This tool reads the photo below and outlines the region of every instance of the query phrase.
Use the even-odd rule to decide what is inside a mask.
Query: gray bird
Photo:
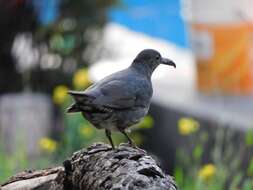
[[[139,53],[128,68],[110,75],[99,81],[83,91],[69,91],[69,94],[74,97],[75,102],[67,110],[67,112],[81,112],[84,118],[85,118],[98,129],[105,129],[106,136],[107,136],[113,149],[115,148],[111,136],[111,131],[119,131],[125,135],[131,145],[133,145],[132,141],[125,131],[125,129],[141,121],[141,120],[147,113],[150,106],[150,102],[153,92],[151,80],[151,76],[153,72],[159,64],[172,65],[170,66],[176,67],[174,62],[161,56],[160,53],[155,50],[149,49],[145,49]]]

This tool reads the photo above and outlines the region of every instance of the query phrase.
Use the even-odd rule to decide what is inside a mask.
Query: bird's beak
[[[162,59],[161,63],[167,65],[174,66],[172,67],[176,68],[176,64],[171,60],[166,58],[162,58]]]

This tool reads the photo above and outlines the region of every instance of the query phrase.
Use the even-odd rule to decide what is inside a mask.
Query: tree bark
[[[176,185],[172,178],[164,173],[157,164],[156,161],[143,150],[131,147],[127,144],[122,144],[113,151],[110,146],[102,143],[92,144],[89,148],[87,148],[74,153],[70,159],[64,161],[63,167],[57,167],[49,169],[33,171],[28,171],[22,172],[12,177],[4,184],[0,188],[2,190],[108,190],[110,189],[117,190],[177,190]]]

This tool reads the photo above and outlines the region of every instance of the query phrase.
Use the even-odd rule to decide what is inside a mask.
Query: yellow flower
[[[181,118],[178,122],[178,129],[180,134],[183,135],[188,135],[195,132],[199,129],[199,125],[198,121],[194,120],[196,119],[188,118]]]
[[[212,164],[207,164],[203,166],[199,171],[198,176],[202,179],[206,181],[212,178],[216,173],[216,167]]]
[[[86,69],[81,69],[79,70],[74,74],[73,79],[73,84],[75,88],[80,89],[86,88],[90,83],[90,80],[88,74],[88,70]]]
[[[65,101],[68,96],[67,97],[68,89],[67,87],[63,85],[60,85],[56,87],[53,92],[53,99],[54,103],[59,104],[61,104]]]
[[[42,150],[46,152],[51,153],[55,151],[57,147],[57,142],[52,139],[46,137],[39,140],[39,146]]]
[[[93,136],[94,132],[94,130],[92,126],[88,125],[86,125],[82,126],[79,130],[79,131],[83,136],[87,138],[91,138]]]

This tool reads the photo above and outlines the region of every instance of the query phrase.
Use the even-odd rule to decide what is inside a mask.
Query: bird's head
[[[155,50],[151,49],[146,49],[142,51],[137,55],[132,64],[132,67],[134,67],[139,70],[151,75],[152,73],[156,68],[158,66],[161,64],[168,65],[172,66],[176,68],[176,64],[171,60],[166,58],[163,58],[159,52]]]

